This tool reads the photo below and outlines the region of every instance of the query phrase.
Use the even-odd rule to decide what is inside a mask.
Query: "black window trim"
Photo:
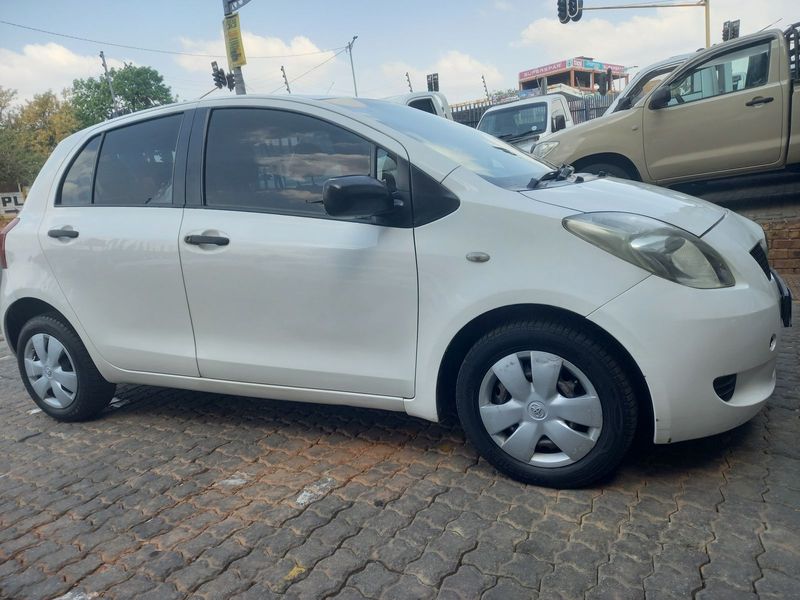
[[[141,119],[103,130],[89,137],[74,154],[60,178],[53,205],[57,208],[82,208],[89,207],[112,208],[182,208],[186,203],[185,192],[186,158],[195,108],[186,108],[177,111],[156,115],[145,119]],[[140,203],[122,204],[95,204],[95,193],[97,169],[107,133],[120,130],[132,126],[157,120],[163,118],[172,117],[177,115],[182,115],[176,143],[176,152],[172,172],[172,202],[160,204],[144,204]],[[100,140],[93,168],[90,202],[86,204],[65,205],[60,202],[64,183],[74,163],[89,144],[99,136]],[[185,182],[179,183],[182,178]]]
[[[407,225],[392,223],[393,219],[377,217],[367,218],[348,218],[334,217],[324,212],[316,214],[301,211],[283,210],[271,208],[244,207],[234,206],[216,206],[207,204],[205,187],[206,179],[206,158],[208,147],[208,133],[212,116],[215,111],[222,110],[256,110],[291,113],[320,121],[334,127],[342,129],[363,140],[370,145],[370,176],[375,178],[377,166],[377,151],[379,147],[391,154],[396,154],[346,126],[306,112],[279,107],[265,106],[217,106],[208,108],[203,125],[200,165],[199,203],[187,201],[187,207],[211,210],[217,210],[252,213],[268,214],[368,224],[389,227],[413,227],[410,217]],[[402,161],[410,171],[410,165],[404,158]]]

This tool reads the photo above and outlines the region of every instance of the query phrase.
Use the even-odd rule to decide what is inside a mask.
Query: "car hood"
[[[633,213],[646,216],[666,222],[699,236],[708,231],[724,216],[726,210],[697,198],[675,191],[647,184],[606,177],[594,177],[584,175],[585,181],[581,183],[569,183],[520,192],[538,201],[581,212],[611,211]]]

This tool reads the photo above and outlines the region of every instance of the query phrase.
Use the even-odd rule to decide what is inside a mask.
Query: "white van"
[[[405,105],[419,110],[445,118],[449,120],[453,120],[452,110],[446,97],[442,92],[417,92],[397,96],[389,97],[384,100]]]
[[[551,94],[491,107],[484,113],[478,124],[477,129],[501,139],[526,152],[530,152],[537,143],[556,132],[573,126],[573,120],[566,100],[561,94]]]

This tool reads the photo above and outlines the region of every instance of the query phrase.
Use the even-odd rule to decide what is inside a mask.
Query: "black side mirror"
[[[653,110],[661,109],[667,106],[672,98],[670,87],[660,87],[653,93],[648,107]]]
[[[385,183],[369,176],[356,175],[332,178],[325,181],[323,188],[323,203],[326,211],[329,215],[337,217],[370,217],[386,213],[394,209],[394,202],[390,192]]]
[[[632,103],[632,100],[630,96],[624,96],[619,102],[614,112],[619,111],[626,110],[630,108]]]
[[[562,130],[566,128],[566,120],[564,115],[558,115],[552,118],[552,131],[555,132]]]

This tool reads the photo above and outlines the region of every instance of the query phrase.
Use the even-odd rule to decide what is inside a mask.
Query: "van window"
[[[183,114],[178,114],[137,123],[107,132],[104,137],[97,168],[94,196],[94,204],[126,206],[163,205],[172,203],[172,191],[173,169],[178,136]]]
[[[432,100],[428,98],[423,98],[421,99],[415,100],[409,103],[408,106],[432,114],[436,115],[437,113]]]
[[[751,47],[737,49],[716,57],[700,65],[678,80],[669,85],[673,96],[668,105],[677,105],[762,86],[768,82],[769,72],[770,42],[765,42]]]
[[[347,130],[316,118],[291,112],[269,109],[231,108],[213,110],[208,130],[205,163],[205,204],[212,207],[233,208],[303,215],[326,216],[322,202],[322,186],[328,178],[350,175],[371,175],[373,144]]]
[[[89,205],[92,200],[92,183],[97,153],[100,143],[100,136],[94,136],[84,147],[74,160],[67,173],[62,183],[57,203],[66,206]]]

